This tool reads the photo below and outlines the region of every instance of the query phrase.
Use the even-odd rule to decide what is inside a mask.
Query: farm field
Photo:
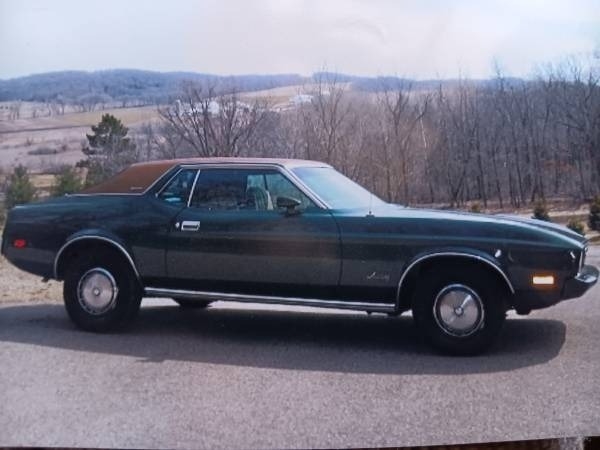
[[[0,169],[6,170],[20,164],[26,166],[33,172],[43,172],[65,164],[71,165],[83,158],[81,148],[85,138],[85,134],[90,131],[90,127],[98,123],[103,114],[112,114],[118,117],[135,133],[135,128],[145,123],[159,121],[156,106],[143,106],[145,107],[118,108],[86,112],[70,112],[63,115],[40,117],[30,117],[13,120],[0,120]],[[29,110],[25,104],[24,111]]]

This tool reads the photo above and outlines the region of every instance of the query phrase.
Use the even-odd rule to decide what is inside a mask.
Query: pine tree
[[[60,171],[56,177],[54,186],[52,188],[51,194],[54,196],[62,196],[66,194],[71,194],[80,191],[82,188],[82,183],[80,178],[76,171],[73,167],[67,166],[63,166]]]
[[[88,145],[82,149],[83,153],[87,156],[87,160],[82,161],[77,165],[89,168],[86,180],[86,185],[92,185],[102,181],[108,178],[126,166],[136,161],[137,157],[135,143],[127,136],[129,129],[123,125],[122,121],[110,114],[104,114],[101,121],[95,126],[91,126],[93,134],[86,134]]]
[[[7,209],[9,209],[18,204],[28,203],[35,199],[36,195],[36,191],[34,186],[30,180],[28,172],[26,167],[20,165],[15,168],[8,181],[5,194],[5,205]]]

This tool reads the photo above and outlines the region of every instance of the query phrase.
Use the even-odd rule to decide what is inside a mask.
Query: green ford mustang
[[[455,354],[475,354],[487,348],[499,331],[509,308],[523,314],[583,295],[598,279],[598,269],[585,264],[586,239],[563,227],[539,221],[509,217],[407,208],[385,203],[326,164],[310,161],[270,159],[215,158],[161,161],[133,165],[110,180],[79,194],[16,207],[9,212],[2,242],[2,252],[15,266],[42,277],[63,280],[66,310],[73,321],[84,330],[104,331],[127,325],[136,314],[142,297],[169,297],[186,307],[204,307],[213,301],[238,301],[350,309],[394,315],[411,310],[417,326],[436,349]]]

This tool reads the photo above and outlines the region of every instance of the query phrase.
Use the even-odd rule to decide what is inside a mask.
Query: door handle
[[[200,221],[182,221],[181,226],[181,231],[198,231],[200,228]]]

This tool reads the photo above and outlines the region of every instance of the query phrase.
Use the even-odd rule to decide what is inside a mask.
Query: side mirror
[[[278,196],[276,202],[277,208],[286,208],[286,215],[293,215],[301,213],[296,208],[301,205],[300,201],[296,199],[282,196]]]

